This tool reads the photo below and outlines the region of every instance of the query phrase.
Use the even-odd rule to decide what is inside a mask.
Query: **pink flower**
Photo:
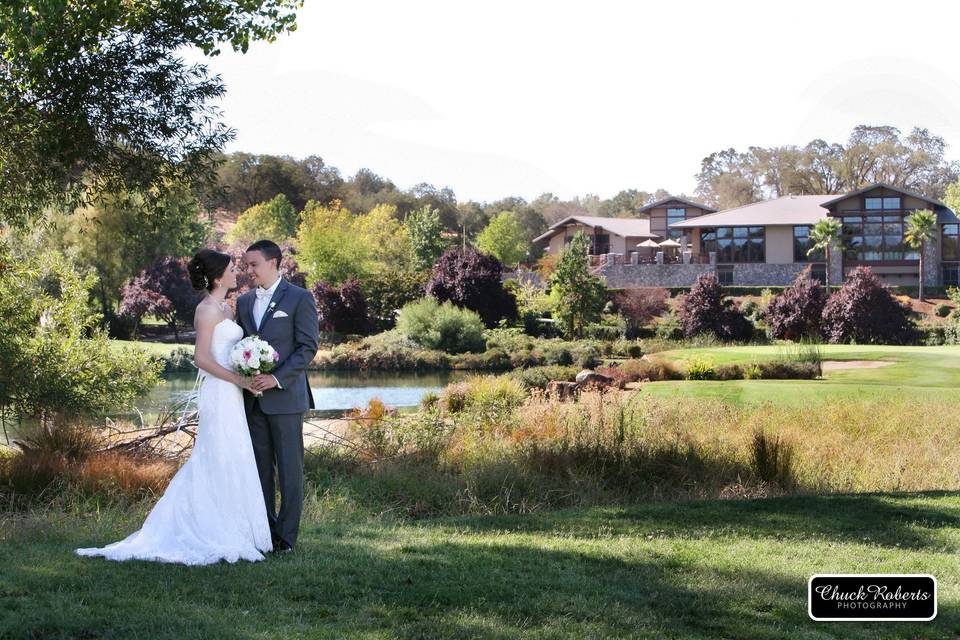
[[[273,357],[273,359],[275,362],[279,360],[279,356],[278,352],[274,352]]]
[[[252,354],[252,353],[249,349],[244,351],[243,356],[245,360],[249,360]]]

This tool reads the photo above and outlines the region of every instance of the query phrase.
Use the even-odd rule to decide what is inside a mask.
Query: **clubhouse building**
[[[841,222],[843,244],[831,250],[831,282],[838,284],[853,267],[868,265],[886,284],[912,286],[918,285],[919,253],[904,243],[905,219],[914,211],[928,208],[936,214],[938,223],[934,239],[927,244],[924,258],[925,284],[932,286],[957,286],[960,267],[960,220],[954,212],[938,201],[881,183],[845,194],[817,195],[792,195],[719,211],[690,200],[671,196],[640,209],[645,218],[613,218],[590,216],[570,216],[552,225],[548,231],[533,241],[547,243],[546,252],[558,254],[579,230],[591,239],[590,260],[594,272],[604,278],[610,287],[644,286],[689,287],[702,272],[715,271],[723,284],[742,286],[777,286],[790,284],[799,272],[809,265],[815,277],[825,278],[826,262],[822,252],[809,253],[811,226],[831,216]]]

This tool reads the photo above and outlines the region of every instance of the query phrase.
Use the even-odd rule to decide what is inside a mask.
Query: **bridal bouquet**
[[[245,376],[251,376],[269,372],[273,370],[279,360],[279,354],[270,344],[256,336],[249,336],[237,342],[231,350],[231,361],[236,371]],[[261,396],[263,392],[253,392],[256,396]]]

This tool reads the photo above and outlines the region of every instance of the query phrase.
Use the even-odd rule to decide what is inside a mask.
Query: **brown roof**
[[[947,207],[943,203],[920,194],[898,187],[885,183],[878,182],[859,189],[836,197],[824,203],[824,206],[829,206],[843,200],[866,192],[878,188],[886,188],[896,192],[922,200],[937,207]]]
[[[700,216],[687,220],[671,224],[670,228],[688,228],[722,226],[757,226],[807,224],[814,224],[828,215],[828,211],[822,204],[837,197],[833,194],[827,195],[792,195],[755,203]]]
[[[588,226],[598,226],[611,233],[625,237],[633,237],[656,238],[660,236],[650,232],[650,224],[648,219],[632,218],[618,218],[594,216],[573,215],[569,216],[550,226],[547,232],[537,237],[532,241],[536,242],[550,238],[563,227],[580,224]]]
[[[704,210],[710,212],[714,212],[718,210],[712,207],[682,197],[674,196],[667,196],[669,197],[662,198],[639,209],[638,212],[644,212],[649,210],[666,204],[673,201],[680,202],[686,205]]]

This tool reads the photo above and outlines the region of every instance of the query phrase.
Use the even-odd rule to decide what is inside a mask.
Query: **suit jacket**
[[[257,328],[253,312],[256,295],[254,288],[237,298],[237,318],[245,336],[256,335],[268,342],[279,354],[278,364],[272,372],[282,388],[272,388],[264,391],[259,400],[261,409],[265,414],[282,414],[303,413],[316,406],[308,381],[306,368],[318,350],[319,332],[318,313],[315,301],[310,292],[289,282],[281,277],[261,321],[261,326]],[[254,398],[253,392],[243,390],[246,411],[251,411]],[[275,316],[281,310],[287,315]]]

